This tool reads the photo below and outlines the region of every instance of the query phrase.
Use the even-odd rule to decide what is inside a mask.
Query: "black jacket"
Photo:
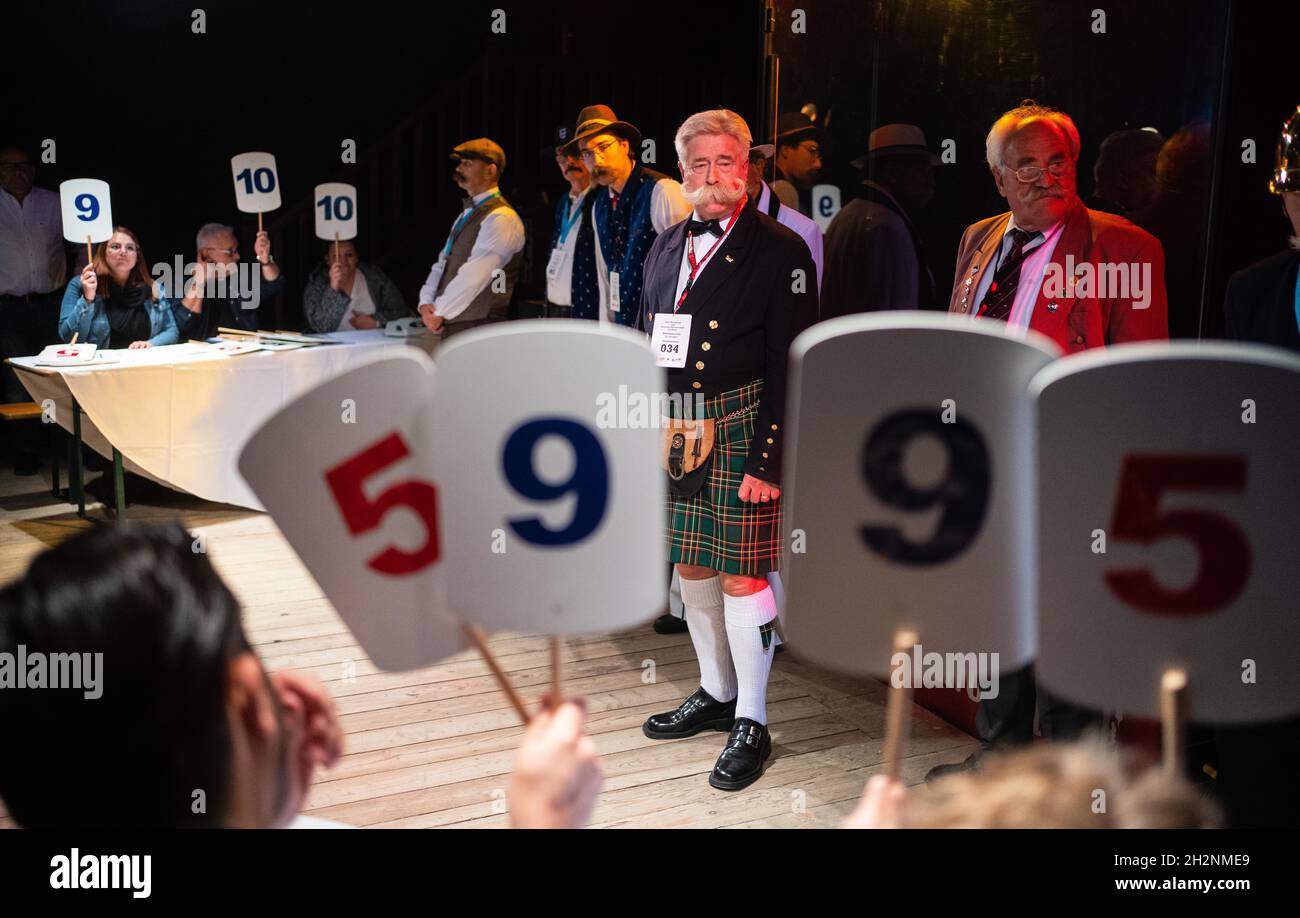
[[[1295,312],[1295,294],[1300,258],[1300,250],[1291,249],[1256,263],[1232,275],[1229,281],[1224,302],[1225,336],[1233,340],[1269,344],[1300,352],[1300,333]]]
[[[817,274],[807,246],[798,234],[751,207],[742,209],[733,228],[701,270],[680,312],[692,315],[689,348],[685,368],[667,370],[667,392],[712,397],[759,379],[764,381],[755,436],[751,442],[745,473],[779,485],[786,427],[784,419],[789,345],[797,334],[815,322],[818,314]],[[640,328],[650,332],[653,314],[672,311],[686,245],[686,220],[666,230],[654,242],[645,261]],[[794,272],[803,271],[801,281]]]

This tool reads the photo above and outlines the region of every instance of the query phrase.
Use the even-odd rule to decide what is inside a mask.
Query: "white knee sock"
[[[681,582],[679,574],[674,567],[670,580],[669,593],[669,610],[670,614],[679,619],[684,619],[684,610],[681,592]]]
[[[781,637],[780,630],[784,623],[785,595],[783,584],[778,571],[772,571],[767,576],[768,583],[773,593],[777,612],[776,632],[774,636],[774,642],[776,646],[781,646],[784,642]]]
[[[769,636],[766,647],[763,640],[763,630],[770,630],[777,613],[773,592],[770,586],[748,596],[738,597],[728,595],[724,597],[726,631],[738,684],[737,718],[747,717],[763,725],[767,723],[765,701],[766,689],[776,643],[774,630]]]
[[[701,687],[717,701],[729,702],[736,697],[737,687],[736,676],[729,647],[724,616],[724,603],[719,576],[701,580],[679,579],[686,620],[701,670]]]

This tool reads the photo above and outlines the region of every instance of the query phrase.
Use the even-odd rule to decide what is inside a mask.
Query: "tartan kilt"
[[[782,509],[780,499],[759,504],[742,502],[737,494],[744,478],[744,467],[757,423],[757,403],[764,387],[761,379],[705,400],[704,417],[719,418],[745,407],[753,408],[731,421],[717,424],[710,468],[703,488],[692,498],[675,498],[670,494],[667,500],[669,561],[702,566],[721,572],[760,578],[779,568],[782,540]]]

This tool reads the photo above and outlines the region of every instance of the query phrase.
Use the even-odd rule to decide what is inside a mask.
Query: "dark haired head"
[[[350,240],[342,240],[338,242],[331,240],[323,243],[324,261],[327,267],[333,263],[336,253],[345,257],[350,256],[353,261],[360,261],[360,250],[355,239]]]
[[[232,740],[227,713],[230,664],[251,651],[241,626],[239,604],[190,534],[179,526],[118,526],[95,528],[37,556],[25,576],[0,590],[0,654],[103,654],[97,699],[78,689],[0,687],[0,728],[5,738],[0,763],[0,794],[14,819],[22,826],[197,826],[221,824],[231,784]]]
[[[23,145],[10,142],[0,144],[0,187],[21,201],[31,190],[36,169],[36,158],[32,150]]]
[[[0,142],[0,154],[21,154],[33,162],[36,160],[35,149],[29,142],[7,141]]]

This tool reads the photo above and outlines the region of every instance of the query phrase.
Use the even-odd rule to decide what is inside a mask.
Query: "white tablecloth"
[[[34,401],[54,400],[58,424],[71,432],[73,425],[71,397],[82,407],[82,440],[108,458],[114,446],[123,454],[124,468],[202,498],[260,510],[264,510],[237,470],[237,459],[245,443],[264,422],[291,401],[329,379],[402,348],[417,346],[430,351],[436,338],[428,336],[405,339],[385,337],[380,330],[338,332],[327,336],[344,343],[276,352],[258,352],[232,357],[214,354],[209,346],[193,343],[131,351],[113,351],[119,362],[93,368],[36,368],[34,357],[10,360]]]

